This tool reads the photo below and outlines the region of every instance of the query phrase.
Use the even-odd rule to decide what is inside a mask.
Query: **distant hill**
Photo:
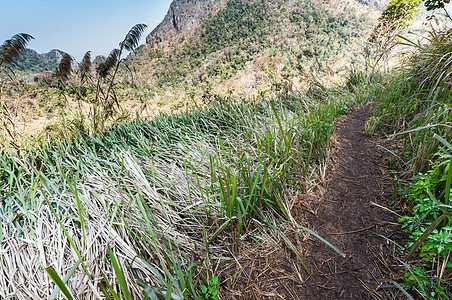
[[[262,82],[266,83],[284,78],[284,72],[289,73],[299,70],[310,72],[315,69],[327,75],[333,73],[349,64],[359,53],[352,51],[353,45],[362,42],[376,23],[385,1],[347,0],[261,0],[257,1],[241,0],[174,0],[164,20],[147,38],[147,43],[139,49],[135,55],[129,57],[129,61],[139,73],[138,79],[147,84],[149,89],[168,92],[173,88],[184,90],[200,87],[205,90],[212,85],[224,90],[248,89],[258,86]]]
[[[42,72],[49,71],[54,71],[64,53],[65,52],[55,49],[54,49],[47,53],[40,54],[36,51],[31,49],[27,49],[25,55],[20,58],[16,62],[18,66],[14,66],[14,69],[21,70],[32,73]]]

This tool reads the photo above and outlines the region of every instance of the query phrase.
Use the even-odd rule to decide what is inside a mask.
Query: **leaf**
[[[218,289],[217,288],[213,288],[213,292],[212,290],[211,294],[213,297],[217,296],[218,292]]]
[[[57,273],[54,269],[54,268],[50,266],[51,267],[45,268],[45,270],[46,272],[52,280],[63,293],[67,298],[67,299],[72,300],[73,298],[66,286],[61,279]]]
[[[82,261],[82,257],[80,257],[80,258],[77,262],[71,269],[67,275],[65,276],[63,280],[62,280],[64,284],[66,284],[70,278],[75,272],[78,267],[81,263]],[[57,299],[58,293],[62,290],[57,286],[54,290],[49,298],[49,300],[52,299]]]
[[[446,146],[449,150],[450,151],[452,152],[452,145],[446,140],[442,137],[435,133],[434,136],[434,138],[441,142],[444,146]]]
[[[208,290],[206,286],[202,285],[201,286],[201,290],[203,294],[206,294]]]
[[[452,159],[450,159],[448,173],[446,182],[445,195],[445,205],[449,205],[450,203],[450,191],[452,180]]]
[[[295,253],[297,257],[300,261],[304,267],[306,271],[310,274],[311,274],[311,272],[305,263],[303,259],[302,255],[299,250],[295,247],[283,233],[279,231],[276,232],[281,236],[288,247],[290,249]]]
[[[421,245],[426,238],[432,233],[441,222],[441,221],[449,215],[451,214],[449,213],[445,213],[447,214],[444,214],[438,218],[433,222],[431,224],[422,235],[418,239],[414,244],[411,249],[406,259],[407,260],[411,258],[415,252]]]
[[[132,298],[128,290],[127,285],[125,281],[124,275],[115,256],[113,252],[113,249],[110,248],[110,252],[109,252],[113,267],[115,271],[115,273],[118,279],[118,282],[122,291],[124,297],[129,300],[130,299],[131,300]]]
[[[394,281],[390,280],[394,285],[395,286],[410,300],[414,300],[414,299],[401,285]]]
[[[217,229],[217,230],[209,240],[208,239],[207,245],[210,245],[220,233],[224,231],[231,222],[234,219],[232,218],[227,220]]]
[[[147,299],[154,300],[159,300],[159,299],[157,295],[154,290],[150,287],[149,286],[144,289],[143,293]]]
[[[298,226],[307,231],[316,237],[330,247],[344,258],[346,257],[345,253],[344,253],[339,249],[326,240],[322,237],[313,231],[303,226]]]
[[[416,281],[418,285],[422,290],[422,292],[426,293],[424,287],[420,282],[418,278],[415,274],[410,265],[404,262],[398,258],[396,257],[397,260],[402,263],[405,267],[411,274]]]
[[[172,286],[170,285],[168,285],[167,290],[165,296],[165,300],[171,300],[172,298]]]
[[[111,300],[111,298],[104,285],[105,284],[99,283],[98,282],[98,287],[106,298],[107,300]]]

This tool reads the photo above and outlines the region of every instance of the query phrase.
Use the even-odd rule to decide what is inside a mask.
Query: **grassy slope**
[[[4,147],[1,155],[0,192],[3,223],[1,228],[2,250],[0,265],[4,274],[0,288],[0,296],[4,297],[10,293],[33,294],[46,298],[54,288],[40,266],[52,266],[62,278],[75,266],[76,270],[67,284],[70,291],[88,298],[101,293],[98,285],[101,278],[113,285],[116,292],[121,293],[113,279],[123,272],[127,289],[134,299],[141,298],[145,286],[158,293],[170,287],[175,295],[193,297],[200,294],[200,283],[206,283],[225,262],[233,262],[250,243],[265,243],[273,234],[273,227],[291,220],[289,209],[293,193],[307,187],[295,183],[313,181],[327,167],[330,141],[338,116],[375,96],[370,89],[359,99],[345,91],[330,91],[324,99],[316,100],[300,95],[286,95],[272,101],[234,103],[226,100],[212,107],[174,115],[164,115],[151,121],[139,119],[131,123],[118,124],[106,132],[94,137],[75,132],[67,124],[59,137],[50,136],[19,152]],[[123,271],[114,271],[114,257],[118,260]],[[76,264],[81,256],[83,264]],[[113,253],[106,255],[110,247]],[[91,277],[85,275],[84,267]]]

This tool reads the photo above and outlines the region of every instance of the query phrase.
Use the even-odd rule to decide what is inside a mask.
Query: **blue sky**
[[[163,19],[172,0],[130,0],[126,1],[110,0],[94,0],[90,1],[84,0],[75,1],[55,0],[0,0],[2,10],[0,20],[0,44],[17,33],[22,32],[31,34],[35,39],[29,43],[29,48],[35,49],[40,53],[48,52],[52,49],[60,49],[74,56],[79,61],[86,51],[92,51],[92,57],[101,54],[107,56],[112,49],[117,48],[119,43],[133,25],[140,23],[149,25],[141,41],[145,42],[145,36],[153,30]]]

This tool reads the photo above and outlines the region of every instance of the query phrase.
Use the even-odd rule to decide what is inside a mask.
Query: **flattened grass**
[[[70,125],[60,128],[60,133],[41,137],[40,141],[18,152],[5,147],[0,154],[0,175],[2,234],[0,265],[3,275],[0,286],[0,298],[15,294],[49,297],[55,290],[55,286],[42,268],[52,267],[53,273],[64,279],[68,292],[86,299],[123,297],[134,299],[164,296],[168,299],[196,298],[200,295],[199,286],[208,283],[225,263],[235,263],[249,243],[266,243],[270,236],[280,238],[275,229],[262,226],[269,219],[281,226],[293,221],[289,209],[296,193],[307,189],[307,183],[315,181],[328,163],[332,135],[339,116],[374,97],[370,89],[356,96],[345,91],[330,91],[326,98],[314,100],[301,95],[286,95],[270,101],[224,101],[218,105],[173,115],[163,115],[152,120],[138,118],[132,122],[116,124],[105,132],[90,136]]]

